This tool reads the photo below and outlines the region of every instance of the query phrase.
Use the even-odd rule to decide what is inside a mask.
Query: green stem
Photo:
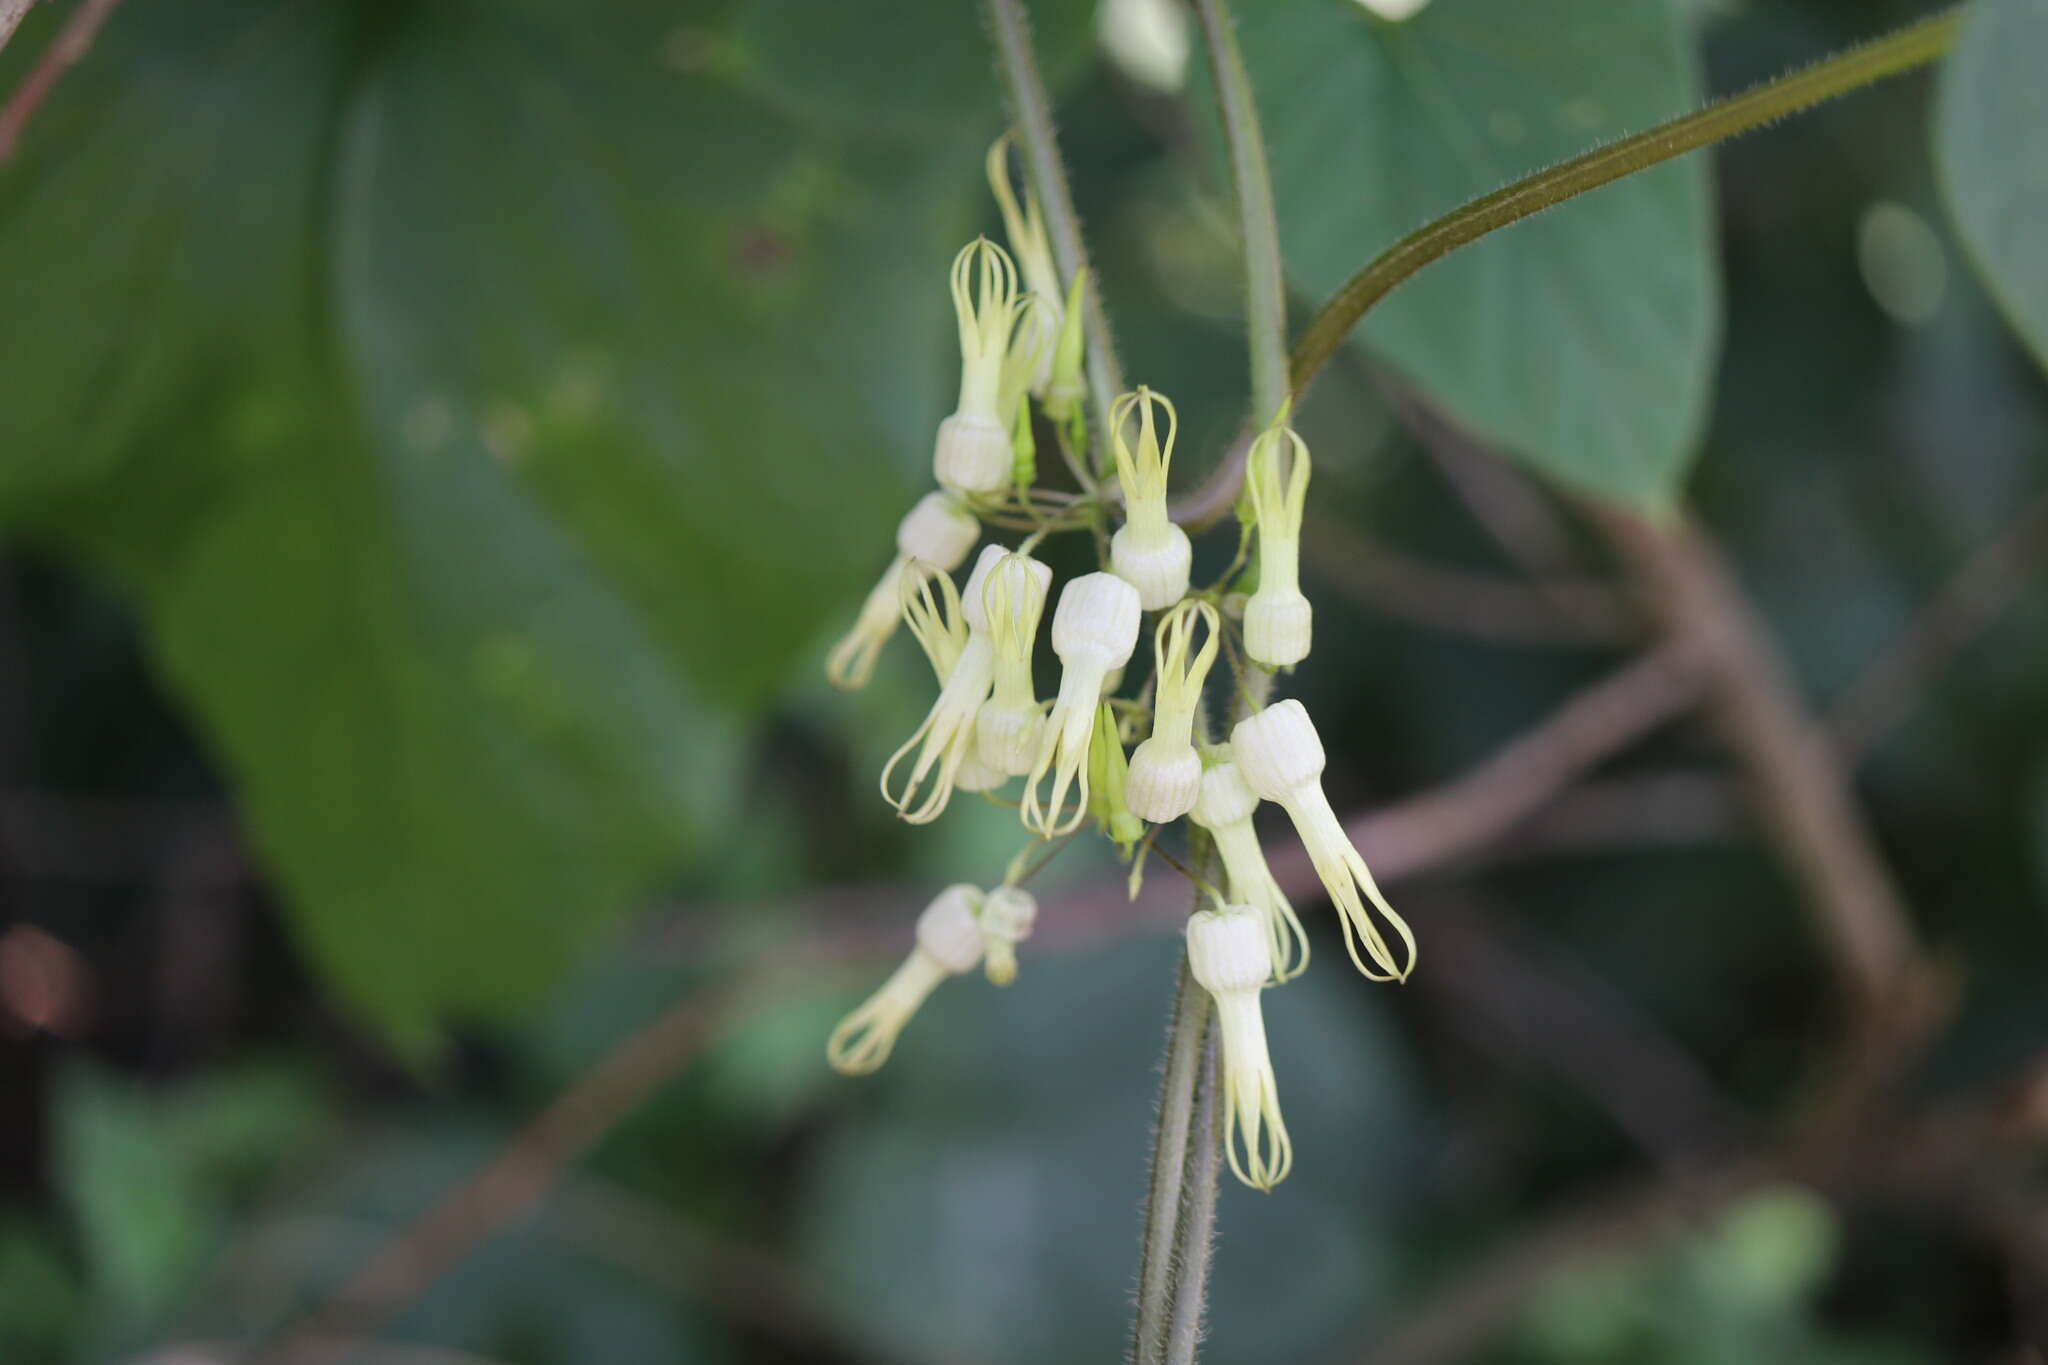
[[[1164,1365],[1174,1316],[1183,1197],[1187,1184],[1189,1148],[1197,1110],[1205,1042],[1212,1012],[1209,996],[1193,979],[1183,958],[1166,1048],[1142,1241],[1132,1355],[1135,1365]]]
[[[1182,1212],[1175,1253],[1178,1269],[1163,1365],[1195,1365],[1204,1324],[1207,1284],[1213,1256],[1218,1187],[1223,1160],[1224,1106],[1220,1084],[1220,1060],[1216,1029],[1209,1029],[1202,1051],[1197,1102],[1186,1165]]]
[[[1245,267],[1247,298],[1247,337],[1251,374],[1253,426],[1259,429],[1272,421],[1289,394],[1285,284],[1270,175],[1253,92],[1226,0],[1195,0],[1195,7],[1204,35],[1234,182]]]
[[[984,0],[984,7],[1022,151],[1045,217],[1051,248],[1063,287],[1070,287],[1075,276],[1088,267],[1088,254],[1059,150],[1049,94],[1035,57],[1024,0]],[[1106,472],[1109,449],[1107,421],[1111,402],[1124,391],[1124,381],[1099,289],[1100,275],[1092,275],[1084,293],[1085,371],[1090,393],[1093,456],[1099,476]]]
[[[1316,316],[1293,349],[1292,382],[1295,393],[1305,389],[1366,313],[1390,291],[1429,264],[1495,230],[1601,186],[1742,133],[1885,78],[1927,64],[1947,52],[1955,41],[1964,12],[1959,6],[1732,97],[1550,167],[1468,203],[1397,242],[1353,276]]]

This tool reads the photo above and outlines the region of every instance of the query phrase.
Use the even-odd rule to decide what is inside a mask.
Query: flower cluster
[[[1010,983],[1037,904],[1018,884],[1057,846],[1092,823],[1131,860],[1134,889],[1148,856],[1169,858],[1199,885],[1207,903],[1186,925],[1188,972],[1215,1002],[1230,1166],[1245,1183],[1266,1190],[1285,1176],[1293,1160],[1262,1020],[1261,993],[1306,969],[1310,939],[1267,861],[1254,820],[1262,802],[1286,814],[1339,918],[1350,959],[1371,980],[1404,980],[1415,966],[1415,938],[1384,898],[1321,789],[1326,753],[1300,700],[1263,704],[1272,676],[1309,656],[1313,611],[1299,584],[1299,541],[1312,460],[1285,406],[1250,444],[1237,555],[1212,585],[1192,586],[1193,545],[1169,511],[1168,482],[1179,422],[1172,402],[1143,386],[1092,413],[1082,371],[1086,274],[1076,271],[1063,296],[1036,197],[1012,185],[1006,139],[992,147],[987,166],[1012,250],[982,238],[962,249],[950,274],[962,356],[958,406],[939,424],[932,461],[936,484],[899,524],[895,554],[827,668],[834,684],[860,687],[898,624],[906,624],[930,661],[939,688],[928,714],[882,769],[882,795],[907,822],[932,822],[964,791],[1014,806],[1032,837],[995,890],[950,886],[920,916],[914,950],[886,983],[833,1031],[827,1057],[842,1072],[869,1072],[882,1065],[905,1024],[942,980],[984,964],[991,982]],[[1034,554],[1050,534],[1091,533],[1101,566],[1054,589],[1054,572]],[[1217,660],[1226,660],[1235,722],[1225,742],[1214,742],[1204,704]],[[1050,435],[1078,485],[1071,493],[1036,486],[1040,435]],[[1050,599],[1049,646],[1060,668],[1054,695],[1042,700],[1036,682],[1039,638]],[[1187,817],[1191,868],[1158,847],[1158,828]],[[1151,647],[1147,681],[1125,696],[1126,670],[1148,628]],[[953,579],[985,529],[1022,537],[984,544],[961,586]],[[1014,802],[1000,793],[1015,778],[1023,782]]]

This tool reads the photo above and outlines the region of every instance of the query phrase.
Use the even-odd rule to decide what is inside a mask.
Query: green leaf
[[[216,742],[305,942],[348,1000],[402,1040],[423,1045],[442,1017],[500,1015],[531,1003],[616,913],[706,848],[732,817],[746,725],[860,595],[922,473],[952,379],[944,269],[985,196],[976,163],[998,106],[984,75],[955,92],[947,126],[917,139],[823,132],[691,54],[701,36],[662,5],[305,4],[196,0],[118,14],[92,61],[67,79],[0,188],[0,313],[37,342],[0,370],[0,526],[74,555],[130,594],[164,671]]]
[[[1427,221],[1514,178],[1693,106],[1698,92],[1684,31],[1668,3],[1640,0],[1437,0],[1408,22],[1386,23],[1350,0],[1277,0],[1247,9],[1239,28],[1268,139],[1283,246],[1295,282],[1320,302],[1380,250]],[[1362,325],[1364,342],[1464,421],[1547,475],[1587,491],[1643,505],[1668,500],[1694,454],[1705,415],[1719,332],[1719,303],[1705,164],[1697,158],[1635,177],[1500,232],[1424,271],[1385,300]]]
[[[2048,158],[2044,158],[2040,132],[2048,123],[2048,88],[2041,76],[2048,68],[2048,7],[2039,0],[1974,0],[1958,43],[1942,71],[1934,137],[1937,168],[1947,201],[1969,255],[2004,314],[2038,360],[2048,367]]]
[[[254,1066],[213,1076],[200,1083],[157,1095],[88,1067],[75,1067],[63,1073],[55,1105],[57,1177],[77,1233],[93,1296],[92,1336],[108,1352],[133,1350],[203,1271],[210,1251],[225,1233],[231,1202],[274,1170],[279,1154],[290,1150],[323,1111],[323,1096],[299,1073]]]

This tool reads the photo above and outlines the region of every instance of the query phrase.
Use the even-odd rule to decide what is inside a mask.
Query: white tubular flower
[[[1296,665],[1311,652],[1312,607],[1299,588],[1299,548],[1310,466],[1308,447],[1286,422],[1285,409],[1273,425],[1256,438],[1248,457],[1247,486],[1258,531],[1258,583],[1244,609],[1243,636],[1247,653],[1259,664],[1274,669]]]
[[[966,647],[969,633],[958,592],[947,574],[921,561],[913,560],[903,574],[902,615],[931,664],[939,684],[943,687]]]
[[[1109,428],[1127,519],[1111,539],[1111,569],[1138,590],[1144,610],[1162,610],[1184,597],[1189,584],[1191,548],[1187,534],[1170,520],[1167,506],[1168,476],[1177,427],[1177,414],[1172,402],[1144,387],[1118,398],[1110,413]],[[1140,417],[1139,447],[1134,454],[1125,438],[1124,427],[1134,409]],[[1155,403],[1165,408],[1167,422],[1163,446],[1157,437],[1153,412]]]
[[[1273,981],[1280,984],[1303,972],[1309,963],[1310,945],[1297,914],[1270,870],[1252,820],[1261,798],[1249,787],[1235,761],[1225,760],[1206,769],[1201,775],[1200,791],[1190,815],[1194,823],[1209,831],[1223,861],[1230,900],[1258,911],[1267,926]]]
[[[1044,716],[1035,695],[1032,674],[1033,651],[1052,574],[1048,567],[1026,555],[1014,554],[1005,558],[989,576],[984,592],[968,609],[980,612],[994,652],[993,696],[980,710],[976,724],[978,759],[993,771],[1006,776],[1027,774],[1035,761],[1044,727]]]
[[[1007,252],[983,237],[961,250],[952,267],[951,288],[956,310],[962,356],[962,375],[956,411],[940,423],[934,449],[934,474],[939,484],[957,493],[975,495],[997,492],[1009,481],[1013,464],[1009,416],[1001,405],[1003,376],[1019,320],[1032,306],[1019,290],[1016,268]]]
[[[1097,572],[1071,580],[1063,589],[1051,626],[1052,647],[1064,665],[1060,689],[1027,780],[1022,812],[1025,826],[1046,837],[1069,833],[1080,825],[1087,812],[1089,789],[1087,766],[1105,680],[1128,661],[1138,637],[1141,613],[1137,590],[1115,574]],[[1049,772],[1053,776],[1049,802],[1041,803],[1038,788]],[[1078,783],[1074,806],[1066,810],[1067,794]]]
[[[1025,320],[1020,330],[1033,336],[1031,348],[1034,358],[1030,379],[1031,392],[1044,396],[1051,373],[1055,339],[1061,330],[1062,310],[1059,277],[1053,261],[1045,221],[1035,192],[1027,179],[1021,209],[1013,187],[1009,163],[1011,136],[1007,131],[992,144],[986,160],[987,177],[1000,209],[1010,248],[1016,259],[1026,288],[1043,304]]]
[[[897,553],[865,601],[854,628],[832,649],[827,662],[827,679],[835,686],[851,691],[867,685],[881,649],[895,632],[899,619],[907,565],[915,559],[947,572],[957,568],[979,537],[981,527],[971,511],[949,494],[933,491],[918,501],[899,523],[896,539]]]
[[[1231,748],[1237,765],[1251,791],[1282,806],[1293,821],[1322,883],[1342,916],[1347,948],[1357,968],[1372,980],[1405,980],[1415,965],[1416,943],[1409,926],[1385,901],[1364,861],[1352,845],[1321,788],[1320,777],[1327,759],[1312,722],[1298,700],[1288,699],[1244,719],[1234,727]],[[1399,962],[1366,908],[1367,901],[1400,939],[1405,951]]]
[[[833,1030],[827,1044],[827,1060],[834,1069],[848,1075],[873,1073],[885,1063],[904,1027],[936,987],[948,976],[971,972],[984,955],[984,940],[978,917],[984,899],[980,890],[968,884],[946,887],[926,908],[917,921],[915,946],[909,956],[874,994],[849,1014]]]
[[[958,782],[960,768],[974,745],[976,715],[992,686],[993,652],[984,624],[978,626],[976,604],[993,567],[1010,554],[1004,547],[992,544],[984,548],[958,601],[967,626],[967,639],[943,680],[939,696],[922,724],[890,758],[879,778],[883,795],[907,822],[929,823],[944,811]],[[899,792],[892,792],[894,770],[916,748],[917,757]]]
[[[1205,681],[1217,654],[1220,623],[1216,609],[1205,601],[1184,601],[1161,618],[1155,633],[1155,670],[1156,688],[1153,732],[1131,755],[1125,798],[1130,811],[1153,823],[1166,823],[1185,815],[1194,807],[1202,780],[1202,762],[1191,741]],[[1200,650],[1189,657],[1198,620],[1206,627],[1206,638]]]
[[[980,922],[986,952],[985,971],[988,980],[999,987],[1013,983],[1017,973],[1015,946],[1029,937],[1034,927],[1038,908],[1035,897],[1018,887],[1005,885],[989,892],[982,906]]]
[[[1186,929],[1189,972],[1214,999],[1220,1031],[1225,1112],[1225,1146],[1233,1173],[1246,1185],[1266,1192],[1286,1177],[1292,1164],[1292,1146],[1278,1104],[1277,1085],[1269,1055],[1259,996],[1272,970],[1266,930],[1257,911],[1242,905],[1192,914]]]

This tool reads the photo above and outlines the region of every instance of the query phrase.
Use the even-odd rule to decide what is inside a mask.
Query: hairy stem
[[[1500,228],[1596,188],[1737,135],[1877,81],[1929,63],[1950,50],[1959,30],[1964,9],[1957,7],[1754,88],[1532,174],[1462,206],[1395,243],[1351,278],[1315,317],[1294,348],[1291,377],[1295,393],[1306,388],[1366,313],[1399,284],[1454,250]]]
[[[1253,92],[1225,0],[1195,0],[1195,7],[1204,35],[1234,182],[1245,267],[1247,302],[1247,338],[1251,375],[1253,426],[1270,424],[1289,394],[1285,282],[1270,175]]]
[[[1218,1188],[1223,1158],[1225,1100],[1221,1092],[1220,1058],[1216,1029],[1210,1029],[1202,1046],[1196,1111],[1191,1130],[1181,1216],[1175,1253],[1178,1269],[1164,1355],[1165,1365],[1195,1365],[1205,1319],[1207,1284],[1213,1257]]]
[[[1088,267],[1088,253],[1059,150],[1049,94],[1035,56],[1024,0],[984,0],[985,12],[1021,148],[1044,214],[1051,248],[1063,286],[1070,286],[1075,276]],[[1098,476],[1106,471],[1110,451],[1107,423],[1110,406],[1125,386],[1105,308],[1100,298],[1099,279],[1091,279],[1083,301],[1086,342],[1085,369],[1089,390],[1093,453]]]
[[[1137,1365],[1164,1365],[1175,1310],[1183,1198],[1187,1185],[1190,1139],[1195,1124],[1205,1048],[1212,1011],[1208,994],[1194,980],[1183,958],[1167,1041],[1142,1241],[1132,1358]],[[1209,1202],[1213,1206],[1213,1174]]]

